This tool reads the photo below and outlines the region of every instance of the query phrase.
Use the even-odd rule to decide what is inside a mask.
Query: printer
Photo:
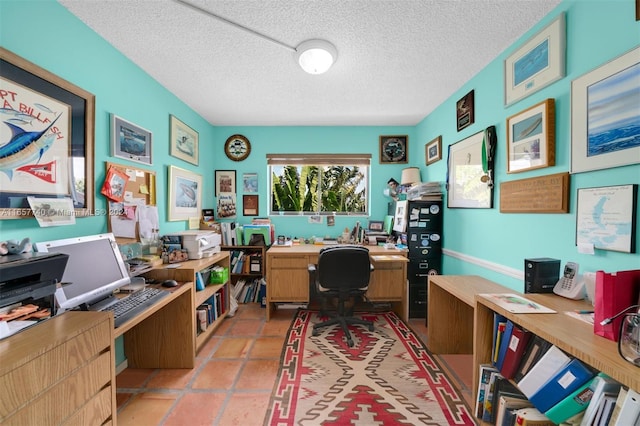
[[[68,255],[61,253],[52,253],[32,252],[19,254],[0,256],[0,312],[4,315],[0,318],[11,318],[10,312],[16,308],[28,305],[32,305],[43,311],[48,310],[48,316],[38,316],[35,312],[31,319],[47,318],[55,315],[56,309],[54,295],[57,285],[61,281],[68,259]],[[7,327],[10,320],[0,321],[0,338],[8,336],[12,328],[16,331],[15,327]]]
[[[212,256],[214,254],[220,251],[221,235],[212,231],[202,230],[190,230],[166,235],[171,237],[175,236],[180,238],[182,248],[187,250],[189,259],[199,259]]]

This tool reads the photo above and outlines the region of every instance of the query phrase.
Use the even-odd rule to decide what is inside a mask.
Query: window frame
[[[268,214],[271,216],[336,216],[369,217],[371,206],[371,154],[267,154],[268,196]],[[365,211],[357,212],[345,212],[323,211],[321,202],[319,203],[317,211],[278,211],[272,210],[273,194],[272,190],[273,186],[273,175],[272,168],[275,166],[293,166],[297,167],[306,166],[315,166],[319,167],[334,166],[340,166],[340,165],[352,167],[356,166],[361,169],[364,169],[365,201]],[[322,184],[319,180],[317,199],[321,201],[322,189]]]

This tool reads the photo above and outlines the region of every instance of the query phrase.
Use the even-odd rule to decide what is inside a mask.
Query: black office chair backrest
[[[371,270],[370,267],[369,250],[365,247],[357,246],[337,246],[322,249],[319,254],[317,272],[318,274],[317,279],[321,286],[330,289],[338,289],[342,288],[355,289],[367,287],[369,283]]]

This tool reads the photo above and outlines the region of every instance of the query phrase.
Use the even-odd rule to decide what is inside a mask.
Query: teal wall
[[[577,188],[640,182],[640,165],[629,166],[571,175],[570,214],[503,214],[499,212],[499,183],[568,171],[570,167],[570,86],[572,80],[640,43],[640,23],[635,21],[634,0],[565,1],[513,45],[487,66],[416,126],[398,127],[213,127],[53,0],[23,2],[0,0],[0,45],[96,95],[95,197],[97,208],[105,208],[106,204],[98,189],[104,180],[104,161],[127,162],[109,156],[109,114],[114,113],[153,132],[153,165],[149,167],[157,173],[158,199],[162,233],[186,229],[186,223],[166,221],[166,186],[168,165],[172,164],[202,174],[204,183],[203,205],[214,208],[213,170],[237,169],[238,198],[241,194],[242,173],[259,173],[260,216],[266,216],[268,199],[266,153],[372,153],[371,218],[380,220],[386,212],[388,199],[381,194],[391,176],[399,180],[403,165],[379,165],[378,136],[385,134],[405,134],[409,136],[409,165],[420,167],[423,181],[445,181],[447,146],[494,124],[498,132],[496,180],[493,209],[445,209],[444,247],[455,255],[445,257],[444,274],[479,274],[516,289],[522,289],[522,280],[516,276],[527,257],[551,257],[579,262],[583,271],[601,269],[609,271],[638,268],[640,255],[597,250],[594,256],[578,254],[575,244],[575,211]],[[503,104],[503,62],[507,55],[556,17],[562,11],[567,12],[567,74],[565,78],[507,108]],[[506,118],[549,97],[556,99],[556,166],[512,175],[506,174],[505,122]],[[106,217],[79,218],[75,227],[39,228],[34,219],[0,220],[0,239],[30,237],[35,241],[106,232]],[[200,133],[200,163],[197,167],[168,155],[169,114],[173,114]],[[337,218],[335,227],[308,224],[305,217],[273,217],[277,233],[301,237],[339,235],[343,227],[352,227],[358,219],[365,224],[369,218]],[[223,155],[223,142],[235,132],[247,136],[253,145],[248,160],[236,164]],[[455,102],[470,90],[475,90],[475,123],[459,133],[455,127]],[[438,135],[443,137],[443,160],[425,167],[424,145]],[[238,222],[247,223],[251,219],[238,216]]]

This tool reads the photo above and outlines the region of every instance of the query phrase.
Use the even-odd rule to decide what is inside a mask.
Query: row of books
[[[499,314],[494,315],[493,358],[491,363],[480,366],[475,415],[488,423],[499,425],[552,425],[565,423],[584,426],[599,425],[634,425],[640,414],[640,396],[635,390],[623,388],[618,382],[582,363],[579,359],[571,357],[554,345],[524,329]],[[616,415],[616,401],[619,408]]]
[[[232,292],[235,299],[240,303],[260,302],[263,306],[266,305],[266,281],[262,278],[257,278],[249,281],[242,279],[237,281],[234,286]]]
[[[236,222],[221,222],[220,225],[222,245],[230,246],[251,245],[253,235],[262,235],[264,240],[264,244],[268,246],[271,245],[275,237],[275,228],[268,218],[254,218],[250,224],[240,224]]]
[[[196,308],[196,319],[198,334],[204,331],[223,314],[224,314],[226,309],[224,301],[224,289],[221,289],[204,302]]]
[[[230,254],[230,258],[231,272],[237,274],[262,274],[262,257],[261,253],[255,252],[252,253],[244,250],[232,250]]]

